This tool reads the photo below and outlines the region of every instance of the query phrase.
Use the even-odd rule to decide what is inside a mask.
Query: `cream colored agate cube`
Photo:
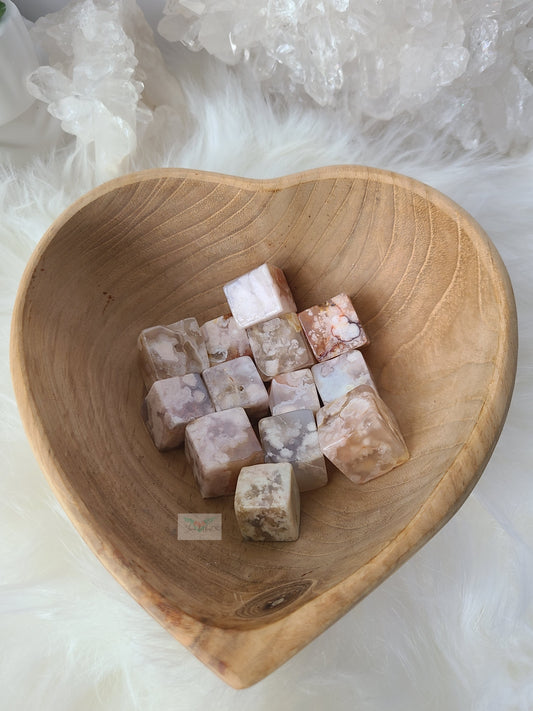
[[[242,407],[250,418],[256,419],[268,415],[268,393],[254,363],[250,357],[243,356],[212,367],[204,371],[202,375],[210,396],[217,411],[238,407]]]
[[[372,387],[364,384],[350,391],[342,397],[332,401],[319,410],[317,414],[318,434],[322,452],[339,470],[355,483],[363,483],[388,472],[408,460],[409,454],[395,417],[389,408]]]
[[[210,365],[213,366],[241,356],[253,356],[245,329],[241,328],[229,313],[211,320],[205,323],[201,327],[201,332],[206,345]]]
[[[272,415],[276,415],[295,410],[306,409],[316,413],[320,407],[320,403],[313,375],[310,369],[307,368],[278,375],[273,378],[271,382],[269,394],[269,405]]]
[[[264,263],[258,267],[227,283],[223,288],[233,316],[240,327],[245,328],[280,315],[291,312],[296,312],[296,306],[283,271],[272,264]]]
[[[299,537],[300,515],[300,494],[291,463],[267,463],[242,468],[238,478],[235,492],[234,507],[236,517],[242,535],[247,541],[294,541]]]
[[[162,451],[177,447],[183,443],[186,425],[192,420],[215,411],[215,410],[200,374],[191,373],[183,376],[177,376],[157,381],[153,384],[144,401],[143,414],[147,428],[151,435],[156,447]]]
[[[317,389],[324,404],[341,397],[351,390],[360,385],[367,385],[377,390],[363,355],[359,350],[351,350],[336,357],[314,365],[311,369]]]
[[[166,326],[159,325],[145,329],[140,333],[137,343],[142,374],[147,390],[158,380],[190,373],[200,373],[209,366],[207,351],[197,320],[193,318],[187,318]]]
[[[263,418],[259,423],[259,432],[262,445],[265,452],[265,462],[290,462],[293,466],[300,492],[316,489],[327,484],[328,479],[326,465],[323,454],[320,449],[317,430],[313,413],[309,410],[296,410],[279,415]]]
[[[213,413],[197,419],[187,425],[185,432],[185,454],[192,468],[194,477],[203,498],[208,498],[234,494],[238,475],[242,467],[264,462],[264,453],[247,416],[243,408],[238,407]]]
[[[300,323],[296,314],[290,313],[257,324],[247,329],[247,333],[256,365],[263,378],[267,380],[279,374],[309,367],[315,362]]]

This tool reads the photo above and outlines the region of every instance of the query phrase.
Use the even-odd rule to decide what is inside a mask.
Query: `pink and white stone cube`
[[[144,401],[143,412],[145,423],[157,448],[162,451],[177,447],[183,443],[186,425],[192,420],[215,411],[215,410],[201,376],[195,373],[157,380],[150,389]]]
[[[298,318],[295,313],[282,315],[255,325],[247,329],[248,336],[257,367],[263,378],[267,380],[279,374],[308,367],[315,362]]]
[[[319,410],[317,414],[318,434],[322,452],[339,470],[355,483],[363,483],[388,472],[408,460],[409,456],[407,447],[393,413],[372,387],[364,384],[350,391],[342,397],[332,401]]]
[[[360,348],[368,343],[368,339],[350,299],[347,294],[342,293],[329,299],[325,303],[306,309],[298,314],[301,323],[314,355],[319,362],[332,358],[355,348]]]
[[[203,373],[203,378],[216,410],[225,410],[236,407],[242,407],[250,418],[259,418],[268,414],[268,393],[261,377],[252,359],[248,356],[243,356],[208,368]]]
[[[363,355],[359,350],[351,350],[340,355],[312,366],[312,372],[317,389],[324,404],[341,397],[351,390],[360,385],[367,385],[376,389],[374,382]]]
[[[299,537],[300,517],[300,495],[291,463],[269,463],[243,467],[239,475],[235,491],[234,508],[237,521],[243,538],[252,541],[294,541]]]
[[[231,311],[238,325],[244,329],[261,322],[289,312],[296,312],[296,306],[283,271],[278,267],[267,262],[231,281],[224,285],[223,289]]]
[[[262,445],[265,452],[265,462],[290,462],[293,466],[300,491],[306,491],[318,488],[327,484],[328,479],[325,460],[320,448],[317,430],[313,413],[309,410],[297,410],[265,418],[259,421],[259,431]]]
[[[239,407],[212,413],[197,419],[188,424],[185,431],[185,454],[191,466],[195,480],[203,498],[209,498],[233,494],[239,473],[242,467],[264,462],[264,453],[247,416],[243,408]]]
[[[269,405],[272,415],[276,415],[295,410],[306,409],[316,413],[320,407],[320,403],[315,383],[311,369],[306,368],[274,376],[271,382],[269,394]]]
[[[201,327],[201,332],[205,342],[209,359],[209,364],[213,366],[241,356],[253,356],[245,329],[238,326],[234,318],[229,313],[211,320],[205,323]]]
[[[158,380],[190,373],[200,373],[210,365],[205,344],[196,318],[187,318],[166,326],[159,325],[145,329],[140,333],[137,344],[138,348],[141,370],[147,390]]]

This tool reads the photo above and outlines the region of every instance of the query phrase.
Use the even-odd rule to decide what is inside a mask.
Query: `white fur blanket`
[[[8,711],[181,710],[202,708],[280,710],[341,708],[365,711],[526,711],[533,708],[533,454],[531,431],[533,337],[532,300],[533,151],[522,144],[514,153],[499,153],[487,141],[471,152],[455,148],[416,120],[368,125],[346,113],[295,100],[268,99],[244,67],[230,68],[207,56],[170,44],[165,51],[167,66],[182,88],[163,73],[156,55],[154,72],[145,74],[144,104],[131,119],[135,137],[119,167],[94,150],[94,144],[70,138],[60,147],[27,163],[9,165],[9,147],[3,147],[0,188],[1,322],[0,417],[3,465],[0,474],[0,632],[2,661],[0,667],[0,707]],[[268,678],[249,689],[235,692],[211,673],[134,602],[90,552],[60,508],[34,460],[20,423],[10,381],[8,351],[10,317],[18,283],[29,255],[52,219],[76,197],[116,171],[171,165],[256,177],[271,177],[322,165],[340,163],[368,164],[409,174],[443,191],[469,211],[490,235],[505,261],[515,289],[521,336],[516,388],[505,428],[484,474],[464,506],[428,544],[341,620]],[[152,41],[148,33],[135,47],[144,66]],[[128,31],[138,38],[143,27],[130,23]],[[162,81],[168,94],[161,99]]]

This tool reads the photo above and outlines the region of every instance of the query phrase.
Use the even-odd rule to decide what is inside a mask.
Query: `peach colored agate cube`
[[[236,407],[242,407],[250,418],[259,418],[268,414],[268,393],[253,361],[249,356],[243,356],[211,367],[203,372],[203,378],[216,410],[225,410]]]
[[[257,324],[247,329],[248,336],[256,365],[263,378],[267,380],[279,374],[308,367],[315,362],[296,313],[289,313]]]
[[[252,541],[294,541],[299,537],[300,515],[300,494],[292,466],[288,463],[270,463],[244,467],[239,474],[235,491],[234,508],[237,521],[243,538]]]
[[[247,328],[253,325],[286,313],[293,312],[297,310],[289,287],[283,271],[272,264],[265,263],[226,284],[223,288],[233,316],[240,327]]]
[[[211,320],[205,323],[201,327],[201,332],[206,345],[210,365],[213,366],[241,356],[253,356],[245,329],[241,328],[229,313]]]
[[[395,417],[389,408],[372,387],[364,384],[350,391],[342,397],[332,401],[319,410],[317,414],[318,434],[322,452],[339,470],[355,483],[363,483],[388,472],[408,460],[409,454]]]
[[[325,460],[320,448],[317,430],[313,413],[309,410],[296,410],[279,415],[263,418],[259,423],[259,430],[261,442],[265,453],[265,462],[275,463],[284,462],[290,462],[294,470],[300,491],[307,491],[326,485],[328,480]]]
[[[320,408],[320,403],[313,375],[310,369],[306,368],[274,376],[271,382],[269,394],[269,405],[272,415],[276,415],[295,410],[305,409],[310,410],[314,413]]]
[[[243,408],[239,407],[209,414],[195,420],[188,424],[185,431],[185,454],[192,467],[194,477],[203,498],[208,498],[233,494],[239,473],[242,467],[264,462],[264,453],[247,416]]]
[[[312,350],[317,360],[322,361],[332,358],[350,350],[361,347],[367,344],[368,340],[351,301],[347,295],[343,293],[333,297],[322,304],[306,309],[298,314],[301,323]]]
[[[142,374],[147,390],[158,380],[190,373],[200,373],[210,365],[205,344],[197,320],[193,318],[187,318],[166,326],[159,325],[145,329],[140,333],[137,343]]]
[[[363,355],[359,350],[352,350],[333,358],[314,365],[311,369],[317,389],[324,404],[341,397],[351,390],[360,385],[367,385],[376,389],[374,382]]]
[[[215,411],[215,410],[200,374],[191,373],[183,376],[176,376],[157,381],[153,384],[144,401],[143,414],[147,428],[151,435],[155,445],[161,451],[177,447],[183,443],[186,425],[192,420]]]

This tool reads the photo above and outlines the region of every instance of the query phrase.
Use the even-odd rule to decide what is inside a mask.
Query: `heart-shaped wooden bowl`
[[[517,345],[515,306],[509,279],[497,252],[479,225],[456,204],[431,188],[401,175],[363,167],[339,166],[263,181],[178,169],[150,170],[111,181],[81,198],[54,222],[34,253],[21,284],[13,319],[11,361],[17,398],[29,438],[58,499],[94,552],[134,598],[204,663],[234,687],[246,687],[267,675],[340,617],[427,541],[462,504],[486,465],[504,421],[514,382]],[[383,398],[396,415],[412,456],[409,462],[378,479],[357,487],[332,467],[328,486],[302,495],[301,538],[293,543],[251,543],[242,541],[234,518],[232,497],[202,500],[182,451],[158,453],[144,427],[140,412],[143,390],[135,343],[141,329],[195,315],[201,323],[226,311],[222,284],[268,260],[283,268],[301,309],[343,291],[351,295],[372,343],[365,352]],[[222,540],[178,540],[178,513],[222,513]]]

